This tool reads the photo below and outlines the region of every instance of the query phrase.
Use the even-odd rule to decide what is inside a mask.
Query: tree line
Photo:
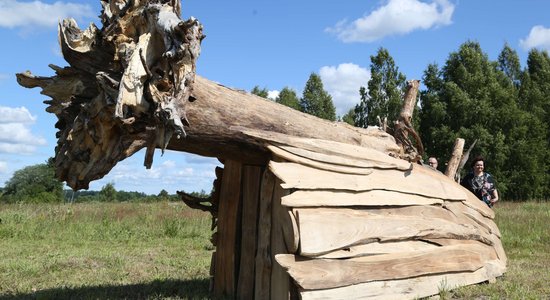
[[[468,41],[459,46],[458,50],[451,53],[441,68],[436,62],[427,66],[421,79],[422,85],[414,115],[413,125],[421,137],[426,153],[424,159],[433,155],[443,162],[449,161],[456,138],[464,138],[467,146],[478,140],[469,158],[482,155],[486,161],[486,171],[497,178],[499,192],[507,200],[550,199],[550,103],[550,58],[547,51],[533,49],[529,51],[526,66],[522,67],[517,52],[508,45],[504,45],[496,61],[491,61],[478,42]],[[339,120],[361,128],[378,124],[377,118],[387,118],[389,126],[399,116],[406,84],[406,77],[401,72],[387,49],[380,48],[375,55],[370,56],[371,79],[358,90],[358,103],[343,116],[337,116]],[[298,98],[295,91],[287,87],[283,88],[275,101],[301,111],[329,120],[336,120],[335,109],[330,96],[324,89],[320,77],[313,72],[307,81],[302,97]],[[267,88],[261,89],[256,86],[251,93],[267,98]]]
[[[180,195],[170,194],[163,189],[156,195],[147,194],[142,192],[117,190],[112,182],[105,184],[99,191],[89,190],[84,190],[76,191],[64,189],[63,183],[55,178],[55,170],[52,158],[45,163],[28,166],[16,171],[12,177],[6,182],[4,187],[0,189],[0,203],[52,203],[67,202],[72,203],[95,202],[126,202],[135,201],[146,202],[169,201],[181,201]],[[207,198],[211,194],[204,191],[192,192],[189,195],[200,198]]]

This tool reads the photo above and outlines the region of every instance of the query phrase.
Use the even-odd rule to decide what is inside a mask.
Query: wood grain
[[[431,217],[390,214],[384,215],[365,211],[342,208],[338,209],[324,208],[296,208],[300,238],[300,254],[304,256],[314,256],[360,244],[364,244],[375,241],[397,241],[430,238],[449,238],[477,240],[487,244],[492,244],[487,235],[475,227],[456,223],[444,219]]]
[[[405,193],[426,196],[432,198],[466,200],[464,189],[455,183],[450,185],[445,182],[439,181],[428,175],[413,170],[405,172],[397,170],[384,170],[374,169],[370,175],[356,175],[336,173],[317,169],[293,163],[279,163],[271,161],[268,166],[272,172],[284,182],[283,187],[287,189],[293,188],[297,189],[316,190],[314,189],[333,190],[368,191],[369,190],[391,190]]]
[[[213,292],[216,297],[224,297],[228,296],[232,297],[235,295],[236,283],[235,272],[237,265],[236,257],[237,257],[236,249],[238,212],[241,192],[241,184],[242,164],[235,161],[227,160],[224,165],[224,171],[222,181],[219,205],[219,209],[222,213],[218,215],[218,237],[216,249],[214,280],[214,290]]]
[[[255,262],[255,256],[257,248],[258,212],[258,208],[260,197],[260,185],[262,173],[262,168],[257,166],[243,166],[242,196],[241,231],[240,264],[238,270],[238,277],[236,299],[254,299]]]
[[[276,255],[277,262],[286,269],[297,284],[304,289],[321,289],[332,288],[373,281],[401,279],[433,274],[456,272],[473,272],[485,266],[481,256],[486,249],[471,245],[462,245],[458,246],[446,246],[431,250],[424,250],[406,253],[394,253],[346,259],[308,259],[289,254]]]

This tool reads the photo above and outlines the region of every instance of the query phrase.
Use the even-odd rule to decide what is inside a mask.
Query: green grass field
[[[208,298],[210,257],[213,249],[209,240],[211,220],[209,215],[189,208],[182,203],[161,202],[157,203],[92,203],[68,205],[0,205],[0,246],[0,299],[32,298],[37,299],[165,299]]]
[[[210,240],[210,215],[187,208],[181,203],[160,202],[156,203],[91,203],[68,205],[59,204],[27,205],[0,205],[0,299],[208,299],[210,258],[213,249]],[[446,287],[441,288],[441,299],[550,299],[550,203],[528,203],[501,203],[496,208],[496,221],[503,235],[504,246],[508,256],[508,272],[495,283],[470,286],[448,291]]]

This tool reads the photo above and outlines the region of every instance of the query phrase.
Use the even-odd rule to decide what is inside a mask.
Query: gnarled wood
[[[449,160],[445,171],[445,175],[453,179],[455,178],[457,171],[458,168],[461,161],[464,145],[465,140],[461,138],[457,138],[454,145],[451,158]]]

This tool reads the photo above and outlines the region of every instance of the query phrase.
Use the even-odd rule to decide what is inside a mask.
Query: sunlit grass
[[[213,248],[210,242],[211,230],[211,220],[209,215],[189,208],[179,203],[161,202],[157,203],[88,203],[69,205],[44,204],[22,205],[0,205],[0,299],[197,299],[208,298],[210,258]],[[440,299],[550,299],[550,202],[505,203],[496,206],[496,221],[502,234],[503,244],[508,257],[508,271],[494,283],[481,284],[454,289],[443,282],[440,287]]]
[[[508,268],[506,273],[494,283],[482,284],[464,287],[453,291],[448,299],[550,299],[550,202],[523,202],[517,203],[503,202],[495,207],[496,216],[495,220],[502,234],[503,245],[508,258]]]
[[[208,296],[209,269],[212,246],[210,242],[210,215],[189,208],[179,203],[160,202],[156,203],[91,203],[68,205],[0,205],[0,243],[2,247],[0,263],[0,297],[59,298],[113,298],[203,298]]]

